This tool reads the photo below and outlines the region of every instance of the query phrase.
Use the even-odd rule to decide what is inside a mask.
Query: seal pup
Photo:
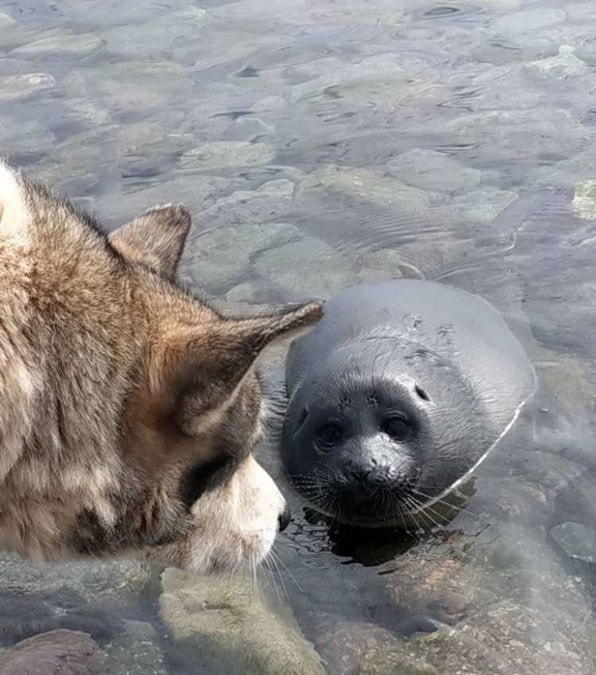
[[[293,343],[287,355],[285,378],[287,405],[281,431],[281,455],[283,471],[293,486],[315,509],[342,523],[363,527],[405,526],[411,515],[438,502],[463,482],[511,427],[536,387],[535,372],[522,347],[495,308],[488,302],[465,291],[430,281],[401,279],[357,286],[337,294],[325,303],[325,318],[310,332]]]

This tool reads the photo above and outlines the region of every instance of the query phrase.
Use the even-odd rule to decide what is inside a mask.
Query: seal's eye
[[[383,422],[381,427],[382,431],[396,441],[405,441],[411,436],[412,430],[406,419],[400,416],[395,415],[386,418]]]
[[[341,426],[333,421],[322,426],[318,431],[317,435],[321,445],[328,447],[332,446],[340,442],[343,437],[343,432]]]

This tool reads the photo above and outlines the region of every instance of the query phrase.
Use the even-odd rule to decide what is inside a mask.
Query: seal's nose
[[[278,531],[281,532],[285,530],[291,521],[291,512],[288,506],[286,505],[281,513],[278,518]]]

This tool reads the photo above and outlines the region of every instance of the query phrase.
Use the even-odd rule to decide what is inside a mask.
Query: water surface
[[[183,281],[232,303],[261,303],[320,297],[360,281],[400,276],[436,279],[482,295],[497,305],[530,354],[542,381],[537,401],[478,473],[468,507],[448,526],[428,533],[365,539],[334,533],[305,515],[294,499],[295,522],[279,541],[271,615],[260,631],[287,645],[289,638],[276,630],[276,612],[323,655],[328,673],[397,673],[407,665],[421,673],[596,673],[594,619],[596,543],[596,440],[593,420],[596,344],[596,10],[591,0],[487,0],[447,3],[394,0],[261,0],[217,1],[0,0],[0,146],[9,159],[95,212],[108,229],[158,201],[182,201],[192,208],[196,223],[183,261]],[[180,640],[180,621],[164,620],[159,572],[96,566],[36,570],[7,559],[0,580],[3,646],[57,626],[84,629],[109,652],[112,672],[232,672],[221,641],[206,629],[197,609],[195,639]],[[254,637],[242,632],[245,650],[255,649]],[[275,657],[254,669],[275,672]],[[243,611],[257,611],[255,599]]]

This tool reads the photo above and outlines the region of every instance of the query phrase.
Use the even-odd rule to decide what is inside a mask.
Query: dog
[[[262,433],[263,392],[255,362],[262,350],[275,340],[307,329],[323,315],[320,303],[310,303],[256,316],[228,317],[175,283],[176,270],[192,221],[187,208],[174,204],[154,207],[106,235],[92,217],[6,163],[0,163],[0,548],[33,560],[58,561],[86,556],[134,556],[202,573],[229,571],[264,560],[287,513],[284,499],[272,479],[251,454]]]

